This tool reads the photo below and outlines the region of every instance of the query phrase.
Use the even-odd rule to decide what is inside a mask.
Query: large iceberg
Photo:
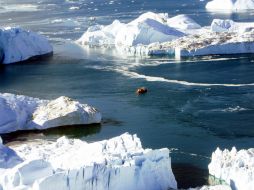
[[[208,167],[209,169],[209,173],[219,179],[224,181],[231,186],[232,189],[237,190],[253,190],[254,184],[254,149],[243,150],[237,151],[235,147],[230,151],[226,149],[223,151],[218,148],[212,155],[212,159],[211,162]]]
[[[116,45],[119,46],[134,46],[138,44],[142,44],[147,45],[156,42],[163,42],[172,40],[181,37],[185,35],[184,33],[171,26],[167,24],[168,14],[158,14],[150,12],[146,12],[136,19],[126,24],[119,22],[121,21],[115,20],[111,25],[105,26],[98,25],[94,26],[91,26],[83,35],[77,42],[82,45],[108,46]]]
[[[86,104],[82,104],[67,97],[63,96],[51,101],[47,100],[42,100],[35,98],[19,95],[15,95],[6,93],[4,94],[0,94],[0,134],[21,130],[44,129],[55,127],[71,125],[99,123],[101,123],[101,115],[99,111],[92,107]]]
[[[6,28],[4,29],[0,29],[0,63],[7,64],[14,63],[27,60],[34,57],[39,56],[49,55],[52,54],[53,50],[52,46],[50,45],[48,41],[45,37],[30,31],[26,31],[22,29],[18,28]]]
[[[249,10],[254,9],[254,0],[211,0],[213,1],[209,1],[206,5],[206,9],[214,11],[224,11],[222,10],[230,11],[234,11]]]
[[[0,145],[13,153],[9,155],[15,162],[7,167],[0,167],[0,189],[5,190],[21,190],[57,190],[55,189],[68,190],[94,189],[101,190],[128,190],[132,189],[147,190],[166,190],[170,188],[177,189],[177,184],[171,168],[171,160],[169,156],[169,151],[167,148],[158,150],[143,149],[139,138],[135,135],[125,134],[111,139],[98,142],[90,143],[75,139],[68,139],[65,137],[58,139],[57,142],[39,142],[13,146],[13,150],[2,145]]]

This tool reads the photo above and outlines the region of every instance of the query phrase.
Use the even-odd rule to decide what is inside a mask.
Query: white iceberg
[[[9,94],[5,93],[6,94],[0,94],[0,134],[21,130],[44,129],[55,127],[71,125],[99,123],[101,123],[101,115],[99,111],[92,107],[88,105],[82,104],[67,97],[63,96],[51,101],[47,100],[40,100],[36,98],[27,97],[27,96]]]
[[[149,149],[143,149],[139,138],[135,135],[130,135],[126,133],[120,136],[111,139],[98,142],[90,143],[75,139],[68,139],[63,137],[54,142],[47,142],[18,145],[13,147],[16,153],[23,161],[7,168],[0,169],[0,189],[7,190],[7,189],[38,190],[57,190],[55,189],[68,190],[94,189],[101,190],[127,190],[131,189],[148,190],[166,190],[170,188],[177,189],[177,184],[171,168],[171,162],[168,149],[153,150]]]
[[[211,0],[213,1],[209,1],[206,5],[206,9],[214,11],[236,11],[249,10],[254,9],[254,0]]]
[[[230,151],[226,149],[223,151],[218,148],[212,155],[212,159],[211,162],[208,167],[209,169],[209,173],[219,179],[223,180],[228,184],[230,185],[232,189],[237,190],[253,190],[254,184],[254,149],[243,150],[237,151],[235,147]]]
[[[1,57],[0,55],[0,63],[7,64],[14,63],[27,60],[34,57],[52,54],[53,50],[52,46],[50,45],[48,41],[45,37],[30,31],[26,31],[19,28],[7,28],[3,29],[0,29],[0,51],[2,55]]]
[[[150,12],[143,14],[136,19],[126,24],[122,23],[117,20],[114,21],[111,25],[105,26],[98,25],[90,27],[77,42],[82,45],[109,46],[115,46],[113,45],[122,46],[134,46],[138,44],[142,44],[147,45],[151,43],[158,42],[163,42],[168,41],[179,38],[185,34],[178,30],[167,25],[167,21],[168,17],[167,14],[157,14]]]
[[[232,20],[226,20],[218,19],[214,19],[212,22],[211,27],[211,31],[216,32],[233,32],[242,33],[247,32],[253,30],[254,30],[254,22],[235,22]]]

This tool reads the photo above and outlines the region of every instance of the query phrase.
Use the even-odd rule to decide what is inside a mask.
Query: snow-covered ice
[[[67,97],[63,96],[51,101],[47,100],[40,100],[36,98],[29,97],[20,95],[9,94],[5,93],[6,94],[0,94],[0,134],[21,130],[44,129],[55,127],[80,124],[84,124],[101,123],[101,115],[99,111],[92,107],[86,104],[82,104]]]
[[[253,190],[254,184],[254,149],[242,150],[238,151],[233,147],[231,151],[230,151],[226,149],[223,151],[218,148],[212,155],[212,159],[211,162],[208,167],[209,169],[209,173],[219,179],[223,180],[228,184],[230,185],[232,189],[237,190]]]
[[[53,48],[45,37],[30,31],[26,31],[20,28],[12,28],[6,27],[8,28],[0,29],[0,51],[3,56],[0,56],[0,63],[7,64],[14,63],[27,60],[34,57],[52,54],[53,50]]]
[[[213,11],[236,11],[249,10],[254,9],[254,0],[211,0],[213,1],[209,1],[206,5],[206,9]]]
[[[0,169],[0,186],[4,190],[10,189],[35,190],[57,190],[55,189],[68,190],[94,189],[101,190],[127,190],[131,189],[148,190],[155,190],[160,189],[165,190],[171,188],[177,189],[177,184],[171,168],[171,160],[168,149],[150,150],[152,149],[143,149],[139,138],[135,135],[125,134],[111,139],[98,142],[90,143],[75,139],[68,139],[65,137],[58,139],[57,142],[49,142],[45,141],[27,144],[13,146],[13,152],[20,160],[9,167]]]

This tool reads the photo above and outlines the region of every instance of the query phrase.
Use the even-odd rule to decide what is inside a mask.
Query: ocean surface
[[[212,13],[205,10],[206,1],[192,0],[67,0],[0,0],[0,26],[17,26],[37,32],[48,37],[54,48],[54,56],[50,58],[27,63],[9,65],[0,69],[0,91],[37,97],[44,99],[52,99],[64,95],[96,107],[103,113],[103,121],[101,125],[67,127],[39,132],[17,133],[4,136],[6,142],[19,141],[24,143],[30,139],[38,139],[42,138],[55,139],[63,135],[83,139],[89,142],[110,138],[126,132],[139,135],[145,148],[159,148],[166,147],[172,150],[171,154],[174,172],[180,187],[186,187],[207,184],[208,173],[207,168],[212,153],[217,147],[230,149],[233,145],[238,149],[254,147],[254,55],[220,56],[210,56],[190,58],[179,60],[169,57],[133,57],[119,54],[114,49],[108,50],[96,48],[92,49],[80,47],[74,43],[89,26],[96,24],[110,24],[114,19],[118,19],[122,22],[127,22],[148,11],[153,11],[157,13],[164,12],[172,16],[179,14],[186,14],[198,22],[201,26],[209,25],[214,18],[231,19],[238,21],[254,21],[253,12],[227,13]],[[147,95],[138,96],[135,93],[136,89],[142,86],[148,87]]]

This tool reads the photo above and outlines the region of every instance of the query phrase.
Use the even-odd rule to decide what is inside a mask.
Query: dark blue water
[[[187,14],[202,25],[210,25],[212,18],[229,18],[240,21],[254,21],[253,17],[251,12],[232,14],[217,14],[206,12],[204,8],[205,2],[185,0],[135,1],[117,0],[112,4],[107,1],[98,0],[92,1],[83,1],[43,0],[38,3],[32,0],[22,1],[22,9],[16,10],[16,1],[5,0],[0,5],[0,26],[21,26],[48,36],[54,47],[55,53],[53,58],[22,64],[10,65],[0,69],[0,92],[8,92],[47,99],[51,99],[63,95],[74,98],[84,103],[88,103],[98,108],[102,112],[104,120],[101,126],[76,127],[44,131],[37,134],[12,134],[8,139],[26,140],[30,135],[34,138],[56,138],[62,135],[81,138],[90,141],[100,140],[113,137],[125,132],[136,133],[142,140],[144,147],[155,148],[160,148],[164,147],[173,148],[171,155],[174,169],[181,187],[192,186],[206,183],[207,173],[207,167],[211,154],[217,147],[228,148],[235,146],[239,149],[254,147],[254,132],[253,128],[254,118],[254,86],[249,86],[250,83],[254,83],[254,55],[200,57],[180,60],[175,60],[169,57],[160,57],[140,58],[119,56],[116,52],[96,49],[84,49],[72,43],[92,24],[110,24],[115,18],[126,22],[147,11],[166,12],[172,16],[183,13]],[[141,86],[147,87],[149,92],[143,96],[137,96],[134,91]],[[68,10],[73,6],[79,6],[80,10]],[[191,170],[193,180],[186,180],[189,175]],[[232,84],[243,84],[240,86],[228,86]],[[96,17],[96,21],[91,21],[90,17]]]

